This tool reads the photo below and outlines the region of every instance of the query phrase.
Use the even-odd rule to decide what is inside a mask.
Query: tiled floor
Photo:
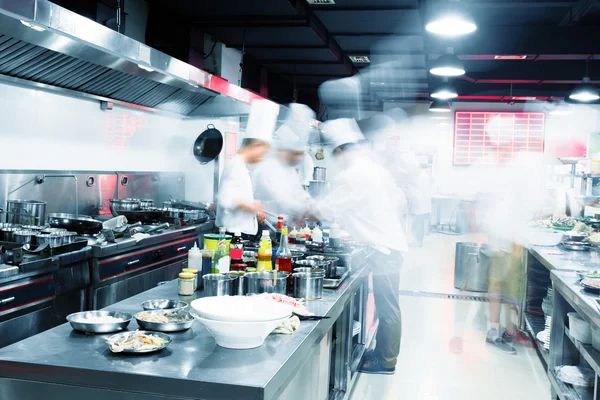
[[[546,400],[550,398],[550,385],[534,349],[518,346],[518,355],[507,355],[485,344],[488,302],[443,299],[423,295],[401,295],[403,329],[402,346],[396,373],[392,376],[370,375],[360,374],[351,396],[353,400],[372,399],[381,400],[404,399],[419,400],[436,399],[485,400],[525,398],[529,400]],[[423,249],[413,249],[406,258],[403,268],[400,289],[406,292],[457,293],[453,286],[454,248],[456,241],[467,241],[471,238],[435,234],[427,237]],[[456,353],[450,350],[450,340],[462,340],[462,352]]]

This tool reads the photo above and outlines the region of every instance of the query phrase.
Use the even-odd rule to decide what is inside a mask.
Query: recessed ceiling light
[[[45,31],[45,29],[37,25],[27,21],[21,20],[20,21],[23,25],[28,27],[36,31],[41,32]]]
[[[368,56],[349,56],[350,60],[354,63],[363,64],[370,63],[370,60]]]
[[[429,109],[429,111],[442,113],[451,112],[451,107],[448,101],[441,101],[435,100],[437,101],[433,101]]]
[[[465,74],[465,70],[463,65],[456,55],[452,54],[445,54],[437,59],[434,64],[430,70],[431,74],[439,76],[453,77],[460,76]]]
[[[569,98],[573,100],[584,102],[590,102],[595,101],[600,99],[600,95],[598,94],[598,90],[592,85],[591,85],[589,76],[585,76],[583,79],[581,84],[576,87],[570,95]]]
[[[529,57],[526,55],[495,55],[494,58],[496,60],[525,60]]]
[[[138,66],[139,68],[149,72],[153,72],[155,70],[150,67],[142,64],[138,64]]]

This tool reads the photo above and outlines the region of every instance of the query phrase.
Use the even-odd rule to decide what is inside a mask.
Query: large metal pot
[[[324,279],[324,273],[293,273],[294,295],[295,298],[313,299],[318,299],[322,298]]]
[[[221,296],[232,296],[237,294],[235,290],[238,277],[233,275],[221,274],[207,274],[202,277],[204,284],[204,297]]]
[[[123,210],[126,211],[137,211],[141,209],[141,204],[140,200],[134,199],[110,199],[110,209],[113,216],[120,216],[119,211]]]
[[[337,266],[339,261],[339,257],[333,257],[318,255],[313,255],[315,256],[310,256],[305,259],[312,261],[316,261],[323,264],[322,268],[324,268],[326,272],[326,278],[333,278],[337,276]]]
[[[8,200],[6,209],[7,219],[7,223],[10,223],[24,225],[45,225],[46,209],[46,201],[15,199],[17,200]]]
[[[2,241],[9,242],[14,242],[15,240],[15,233],[22,229],[18,226],[13,226],[15,227],[5,227],[1,229],[0,230],[0,238]]]
[[[261,272],[253,272],[245,274],[243,278],[244,292],[246,294],[274,293],[285,294],[287,293],[287,285],[289,274],[289,272],[277,271],[276,274],[272,271],[263,271]]]
[[[329,193],[330,189],[330,181],[321,181],[311,180],[309,186],[308,191],[313,198],[318,199],[325,197]]]
[[[456,243],[454,278],[454,287],[461,290],[479,292],[487,292],[489,287],[489,259],[486,254],[487,250],[487,246],[481,244],[465,242]]]
[[[313,180],[316,181],[326,181],[326,168],[322,167],[314,167],[313,176]]]

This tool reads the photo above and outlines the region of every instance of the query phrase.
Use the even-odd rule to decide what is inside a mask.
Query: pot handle
[[[477,257],[477,262],[480,263],[480,258],[479,253],[468,253],[468,257],[469,256]]]
[[[212,124],[208,124],[207,127],[209,129],[216,129],[216,127]]]

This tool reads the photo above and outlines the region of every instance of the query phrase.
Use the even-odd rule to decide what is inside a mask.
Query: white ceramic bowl
[[[218,296],[197,299],[191,302],[191,308],[196,311],[199,317],[211,320],[235,322],[259,322],[279,320],[289,317],[292,313],[292,307],[289,305],[254,296]]]
[[[554,231],[551,229],[537,229],[533,228],[528,230],[527,235],[527,239],[529,244],[537,246],[556,246],[561,242],[564,232]]]
[[[190,313],[202,323],[215,339],[217,344],[222,347],[232,349],[249,349],[262,346],[262,345],[269,334],[282,323],[288,319],[287,317],[276,320],[261,322],[239,322],[219,321],[207,319],[198,316],[194,311]]]

